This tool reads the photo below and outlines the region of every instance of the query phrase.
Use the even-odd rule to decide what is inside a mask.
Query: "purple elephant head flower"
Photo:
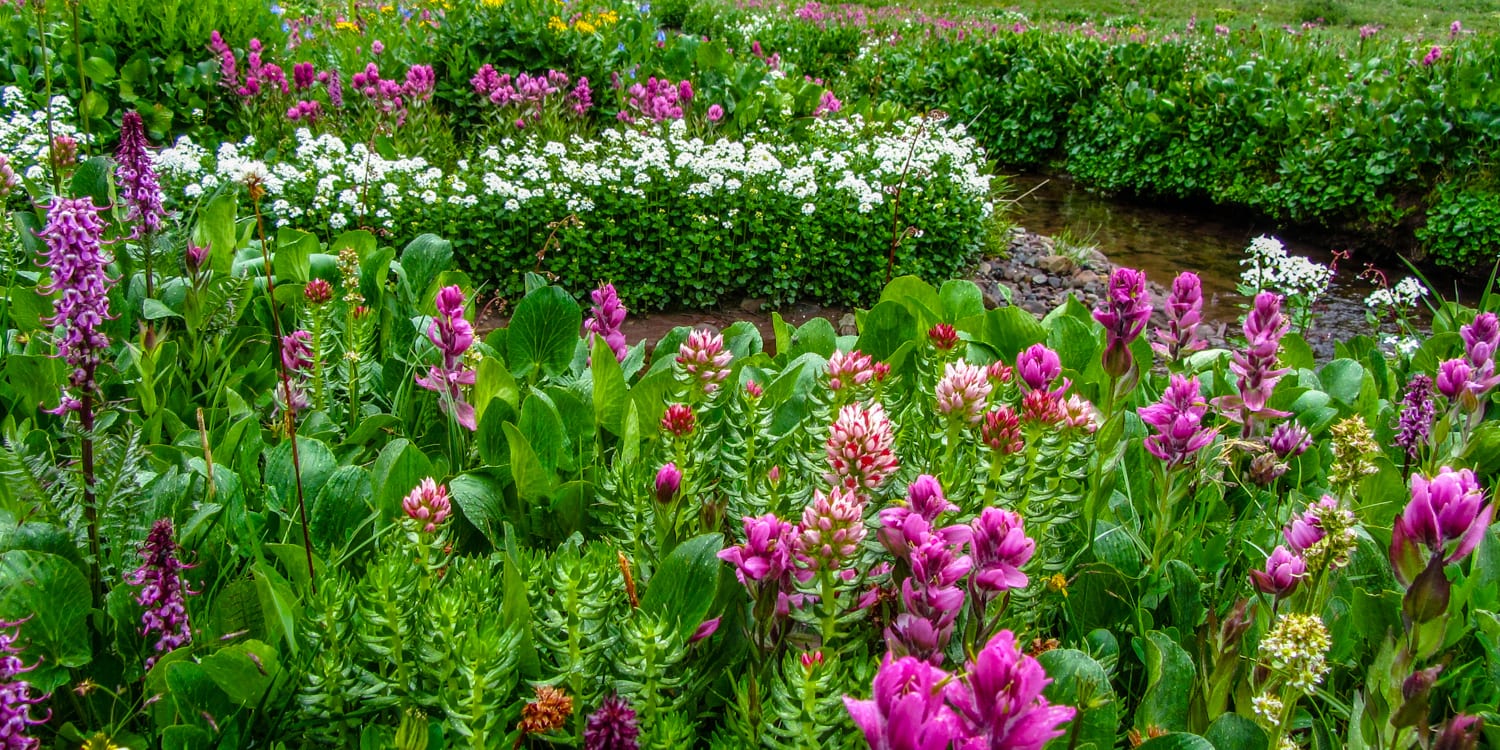
[[[1106,348],[1102,358],[1105,371],[1116,378],[1128,372],[1135,362],[1128,346],[1145,330],[1152,311],[1151,295],[1147,287],[1145,274],[1137,269],[1116,268],[1110,276],[1107,295],[1092,315],[1106,330]]]
[[[1395,444],[1404,450],[1409,458],[1416,459],[1430,434],[1435,414],[1435,410],[1432,397],[1433,387],[1433,380],[1426,374],[1418,373],[1411,378],[1407,386],[1396,428]]]
[[[181,571],[187,568],[178,558],[172,520],[168,517],[156,520],[140,553],[143,562],[136,570],[126,576],[126,580],[133,585],[142,587],[135,601],[145,609],[142,618],[142,635],[156,633],[160,636],[154,645],[154,655],[146,660],[146,668],[150,668],[159,656],[189,643],[192,638],[185,597],[192,593],[182,581]]]
[[[1138,409],[1139,417],[1157,433],[1145,438],[1145,448],[1171,468],[1191,462],[1201,449],[1213,442],[1217,431],[1202,424],[1209,405],[1200,397],[1200,384],[1196,377],[1188,378],[1173,374],[1160,402]]]
[[[114,282],[105,271],[111,259],[102,248],[103,223],[91,198],[70,199],[58,197],[49,207],[45,226],[39,235],[47,247],[44,263],[51,275],[50,283],[40,288],[43,293],[59,295],[53,304],[54,314],[46,322],[53,327],[58,353],[71,369],[68,380],[72,393],[64,392],[56,412],[83,411],[83,400],[99,391],[94,375],[110,342],[100,328],[110,317],[108,293]]]
[[[15,643],[19,637],[18,627],[24,622],[0,621],[0,748],[20,750],[35,750],[42,745],[39,739],[28,736],[29,728],[47,723],[51,717],[50,711],[39,717],[33,716],[34,707],[45,701],[49,696],[34,696],[29,682],[21,678],[24,674],[33,670],[36,665],[24,666]]]
[[[163,208],[162,190],[153,166],[142,119],[136,111],[128,111],[122,116],[121,139],[116,154],[117,167],[116,175],[122,199],[128,209],[126,221],[136,223],[134,236],[139,237],[156,233],[162,228]]]
[[[888,654],[873,681],[873,699],[861,701],[845,695],[844,702],[855,724],[859,727],[872,750],[948,750],[964,733],[953,710],[944,701],[945,684],[951,675],[927,662],[913,657],[894,658]]]
[[[1391,546],[1391,557],[1399,578],[1406,582],[1412,581],[1431,558],[1440,558],[1446,565],[1463,559],[1478,546],[1490,524],[1495,508],[1490,504],[1471,469],[1454,470],[1446,466],[1441,468],[1437,476],[1430,478],[1417,474],[1412,476],[1411,499],[1394,524]],[[1429,551],[1426,559],[1420,554],[1422,546]]]
[[[1073,719],[1076,712],[1072,707],[1051,705],[1041,692],[1051,681],[1038,661],[1020,650],[1012,631],[1004,630],[991,638],[966,667],[964,678],[947,686],[947,695],[966,731],[967,737],[957,745],[958,750],[1040,750],[1049,741],[1064,734],[1060,726]]]

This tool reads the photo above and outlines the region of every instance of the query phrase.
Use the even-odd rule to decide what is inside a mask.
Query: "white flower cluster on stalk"
[[[1407,277],[1398,282],[1394,287],[1377,289],[1365,298],[1365,304],[1378,314],[1392,309],[1404,311],[1413,307],[1422,298],[1428,294],[1427,288],[1416,277]]]
[[[45,109],[37,110],[32,100],[18,87],[8,86],[0,90],[0,152],[6,155],[13,169],[31,180],[43,180],[50,149],[47,127],[48,114]],[[75,108],[67,96],[54,96],[51,104],[52,136],[67,136],[82,145],[91,144],[95,139],[78,131],[72,123],[76,122]]]
[[[1326,293],[1334,274],[1332,269],[1301,256],[1289,254],[1281,241],[1276,238],[1262,235],[1252,240],[1247,250],[1247,257],[1240,264],[1245,267],[1241,275],[1242,284],[1256,291],[1273,291],[1288,297],[1300,298],[1309,306]]]

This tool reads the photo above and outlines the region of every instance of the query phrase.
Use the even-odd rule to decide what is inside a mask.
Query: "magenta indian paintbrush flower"
[[[639,750],[638,739],[640,732],[636,713],[627,700],[617,695],[609,695],[603,699],[599,708],[588,716],[584,734],[584,750]]]
[[[1152,311],[1151,295],[1147,288],[1145,274],[1139,270],[1127,268],[1116,268],[1110,276],[1107,294],[1100,307],[1094,310],[1093,316],[1106,330],[1106,347],[1102,360],[1106,373],[1119,378],[1129,371],[1135,362],[1128,346],[1145,330]]]
[[[1253,434],[1255,420],[1285,417],[1288,413],[1268,408],[1267,404],[1277,383],[1289,370],[1276,368],[1281,339],[1287,330],[1289,322],[1281,313],[1282,297],[1270,292],[1261,292],[1255,297],[1254,305],[1243,326],[1246,342],[1245,350],[1233,352],[1231,370],[1238,376],[1238,393],[1215,399],[1213,403],[1225,417],[1242,424],[1245,435]]]
[[[941,514],[959,508],[946,498],[936,477],[923,474],[908,486],[907,504],[882,509],[878,515],[882,527],[876,534],[882,543],[894,556],[905,559],[909,556],[910,550],[925,541],[932,533],[932,528]],[[954,536],[950,532],[960,527],[952,527],[939,532],[951,540],[962,540],[963,536]]]
[[[1460,334],[1465,344],[1465,356],[1471,371],[1469,387],[1477,398],[1483,398],[1486,393],[1500,384],[1500,374],[1496,370],[1496,356],[1500,349],[1500,318],[1493,312],[1478,314],[1473,322],[1460,328]]]
[[[896,658],[888,653],[873,681],[871,700],[858,700],[846,695],[843,699],[852,719],[862,732],[871,750],[948,750],[964,734],[957,717],[944,700],[945,686],[950,678],[948,673],[923,660],[908,656]]]
[[[1493,517],[1495,506],[1488,502],[1473,471],[1468,469],[1454,470],[1446,466],[1441,468],[1437,476],[1428,478],[1416,473],[1411,479],[1411,498],[1401,515],[1395,520],[1390,554],[1398,576],[1404,582],[1410,582],[1426,565],[1429,559],[1438,558],[1445,564],[1458,562],[1471,553],[1483,538]],[[1430,552],[1426,559],[1421,555],[1419,547],[1424,547]]]
[[[1293,517],[1283,529],[1283,536],[1292,551],[1300,555],[1313,547],[1327,535],[1321,515],[1338,511],[1338,503],[1335,498],[1325,495],[1322,499],[1309,505],[1302,514]]]
[[[836,571],[856,553],[867,532],[863,522],[864,498],[855,491],[833,488],[827,494],[815,489],[813,501],[805,507],[794,547],[796,558],[810,571],[824,570]]]
[[[181,571],[188,567],[178,559],[173,524],[170,518],[161,518],[155,522],[140,553],[143,562],[136,570],[126,576],[126,580],[133,585],[142,587],[135,601],[145,609],[142,618],[142,635],[160,634],[154,646],[155,654],[145,661],[146,668],[150,669],[159,656],[189,643],[192,637],[186,605],[186,595],[196,593],[188,590],[181,578]]]
[[[1292,592],[1307,572],[1307,565],[1302,557],[1290,551],[1284,546],[1278,545],[1268,557],[1263,570],[1251,570],[1249,574],[1255,587],[1264,593],[1279,596],[1286,596]]]
[[[627,311],[620,301],[613,283],[607,283],[590,293],[593,303],[590,316],[583,324],[591,349],[595,337],[601,337],[610,348],[619,362],[623,362],[628,353],[626,338],[621,330]]]
[[[475,340],[472,325],[464,318],[465,298],[460,286],[450,286],[439,290],[434,301],[438,313],[429,326],[428,337],[443,356],[442,365],[430,367],[427,375],[416,377],[419,386],[440,394],[439,406],[445,413],[450,414],[462,426],[472,431],[477,429],[474,406],[465,401],[464,387],[474,385],[476,373],[464,366],[463,357]]]
[[[1433,381],[1427,374],[1418,373],[1408,382],[1396,428],[1395,445],[1403,449],[1411,460],[1419,457],[1421,447],[1425,445],[1430,433],[1435,415],[1435,410],[1432,397]]]
[[[661,467],[656,476],[654,486],[656,499],[663,504],[669,503],[676,497],[681,485],[682,475],[675,463],[669,462]]]
[[[955,745],[955,750],[1039,750],[1049,741],[1064,734],[1060,726],[1073,719],[1076,712],[1072,707],[1051,705],[1041,692],[1051,681],[1038,661],[1020,650],[1012,631],[1002,630],[990,639],[966,666],[963,680],[949,683],[944,691],[965,729],[965,738]]]
[[[1021,352],[1018,356],[1015,371],[1030,391],[1045,391],[1052,396],[1058,396],[1069,387],[1070,383],[1066,380],[1059,389],[1049,390],[1061,374],[1061,364],[1059,354],[1042,344],[1038,343]]]
[[[37,750],[41,745],[40,739],[29,736],[30,727],[43,725],[51,719],[50,710],[40,717],[33,715],[36,706],[48,699],[48,695],[34,696],[29,682],[20,677],[36,668],[36,664],[25,666],[20,658],[18,649],[15,644],[19,637],[18,629],[23,622],[0,621],[0,748],[7,750]]]
[[[972,567],[972,560],[961,552],[961,545],[937,535],[931,535],[911,549],[908,559],[912,575],[902,581],[902,602],[906,611],[897,616],[885,639],[894,652],[913,655],[935,663],[941,663],[944,649],[951,638],[957,616],[965,601],[964,591],[958,585]]]
[[[128,208],[125,221],[135,223],[133,236],[137,238],[154,234],[162,229],[163,207],[163,195],[148,147],[143,121],[136,111],[128,111],[122,116],[121,139],[116,154],[116,177],[122,199]]]
[[[275,402],[278,408],[289,410],[294,414],[308,409],[311,405],[303,385],[307,370],[313,363],[311,347],[312,337],[311,332],[304,330],[296,330],[282,337],[281,344],[281,360],[287,374],[286,380],[277,384],[275,392]]]
[[[869,406],[859,403],[844,405],[832,426],[825,446],[830,470],[824,474],[824,480],[850,491],[860,492],[877,490],[900,466],[894,450],[894,433],[890,422],[882,406],[877,403]]]
[[[1455,358],[1440,363],[1436,383],[1437,390],[1452,402],[1458,402],[1471,391],[1472,375],[1472,369],[1467,360],[1460,358]]]
[[[985,405],[992,388],[984,368],[960,361],[947,363],[935,391],[937,412],[950,419],[963,421],[972,425],[981,422]]]
[[[974,573],[969,582],[976,591],[994,593],[1028,586],[1029,578],[1021,569],[1034,556],[1035,542],[1025,534],[1023,519],[1013,511],[987,507],[970,523],[969,551],[974,564]]]
[[[451,514],[451,503],[446,486],[438,484],[432,477],[425,477],[402,501],[402,510],[424,533],[433,534]]]
[[[46,245],[44,264],[51,276],[49,283],[40,289],[44,294],[58,294],[53,304],[54,315],[46,321],[53,328],[58,354],[70,366],[69,383],[72,393],[65,390],[54,414],[83,409],[82,397],[94,395],[98,390],[95,374],[109,340],[99,328],[110,317],[108,293],[114,282],[105,271],[110,260],[101,243],[104,226],[90,198],[71,199],[58,197],[48,209],[46,225],[39,235]]]
[[[676,361],[687,375],[689,380],[695,381],[705,393],[712,393],[718,389],[722,381],[728,376],[732,353],[724,349],[724,341],[720,333],[699,329],[691,332],[679,349]]]
[[[1172,468],[1191,462],[1200,450],[1212,443],[1218,430],[1204,426],[1203,421],[1209,407],[1200,395],[1200,385],[1197,377],[1185,378],[1180,375],[1173,375],[1159,402],[1139,409],[1138,414],[1143,421],[1156,432],[1144,439],[1146,450]]]
[[[1175,361],[1187,353],[1203,349],[1206,343],[1198,339],[1198,329],[1202,319],[1203,298],[1200,277],[1192,272],[1182,272],[1175,278],[1165,308],[1167,328],[1156,328],[1155,334],[1158,340],[1152,344],[1154,351],[1171,361]]]
[[[719,558],[735,566],[736,576],[742,585],[749,586],[765,580],[779,581],[792,570],[792,555],[795,542],[796,528],[791,524],[778,518],[773,513],[758,517],[745,516],[742,520],[746,539],[744,543],[726,548],[718,553]]]

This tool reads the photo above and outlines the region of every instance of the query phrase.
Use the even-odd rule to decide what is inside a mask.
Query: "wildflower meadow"
[[[395,748],[1095,750],[1468,750],[1500,746],[1500,330],[1493,164],[1495,36],[1462,26],[1399,31],[1315,23],[1278,29],[1236,16],[1171,28],[1036,20],[1005,10],[581,0],[21,2],[0,5],[0,749]],[[1415,273],[1378,281],[1364,319],[1323,354],[1309,344],[1338,273],[1266,234],[1248,242],[1232,299],[1205,294],[1205,277],[1185,266],[1164,278],[1111,266],[1092,304],[1074,297],[1039,316],[972,280],[975,267],[1004,255],[1013,229],[1003,170],[1060,157],[1080,179],[1396,240]],[[741,303],[742,320],[634,335],[638,320]],[[790,315],[797,303],[841,306],[845,320]],[[1439,274],[1456,270],[1474,278],[1456,299]]]

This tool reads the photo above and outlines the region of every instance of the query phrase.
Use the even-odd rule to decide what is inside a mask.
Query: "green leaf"
[[[699,536],[682,543],[669,554],[647,584],[640,606],[644,612],[674,619],[684,640],[693,633],[706,617],[716,594],[721,562],[717,556],[722,547],[722,534],[712,533]]]
[[[441,272],[449,269],[453,256],[452,243],[434,234],[426,233],[416,237],[401,252],[400,261],[413,296],[420,297],[428,293],[433,282]],[[424,308],[432,304],[431,299],[419,299]]]
[[[162,302],[153,298],[147,298],[142,301],[142,317],[147,320],[157,320],[174,317],[180,319],[182,316]]]
[[[343,466],[336,469],[321,488],[309,509],[309,524],[313,543],[319,550],[348,549],[352,546],[355,531],[374,511],[371,501],[372,483],[368,472],[360,466]]]
[[[96,83],[108,83],[116,76],[115,68],[109,61],[99,57],[90,57],[83,61],[82,69],[86,77]]]
[[[320,246],[316,237],[309,233],[283,226],[277,233],[275,245],[275,254],[272,261],[273,271],[279,283],[305,283],[310,279],[311,255],[319,251]]]
[[[35,287],[27,288],[18,284],[6,290],[0,289],[3,294],[12,326],[23,331],[37,331],[51,327],[44,324],[44,319],[51,316],[54,311],[52,296],[40,293]]]
[[[485,475],[471,472],[452,478],[448,484],[448,489],[460,511],[469,522],[482,533],[498,549],[503,543],[503,532],[506,513],[503,488],[500,483]]]
[[[162,729],[161,736],[162,750],[209,750],[215,747],[213,735],[207,730],[193,725],[172,725]]]
[[[517,628],[522,632],[519,646],[518,663],[521,673],[529,679],[534,679],[540,675],[540,666],[532,635],[532,613],[529,601],[529,595],[515,547],[514,531],[507,523],[504,532],[505,563],[503,577],[503,602],[501,606],[501,615],[507,628]]]
[[[1094,329],[1073,317],[1062,316],[1049,319],[1046,341],[1048,347],[1057,352],[1063,367],[1076,372],[1084,372],[1097,360],[1101,353]],[[1149,367],[1149,363],[1145,363],[1141,366]]]
[[[860,326],[860,333],[857,346],[860,351],[879,361],[888,360],[894,352],[904,344],[917,338],[919,327],[919,318],[911,311],[911,307],[895,301],[887,300],[879,303],[864,316]]]
[[[304,499],[310,502],[315,499],[337,467],[337,461],[332,452],[322,441],[300,436],[296,442],[298,461]],[[276,488],[280,503],[275,509],[285,512],[296,512],[297,489],[292,450],[292,443],[289,439],[278,444],[266,453],[265,483]]]
[[[1364,367],[1354,360],[1346,359],[1335,359],[1323,367],[1319,374],[1319,378],[1325,392],[1343,404],[1352,406],[1358,398],[1363,385],[1365,372]]]
[[[6,378],[22,400],[19,405],[28,413],[44,408],[54,408],[60,399],[61,387],[66,378],[62,361],[54,357],[40,355],[6,354],[3,366]]]
[[[253,569],[253,575],[265,620],[269,638],[284,640],[293,655],[298,651],[296,623],[299,612],[296,599],[290,584],[278,572],[263,564],[256,564]]]
[[[200,663],[205,673],[230,699],[241,707],[254,708],[262,705],[282,673],[278,653],[273,647],[256,640],[246,640],[224,648],[202,659]]]
[[[560,288],[548,286],[527,295],[518,305],[509,325],[507,362],[516,378],[533,377],[535,373],[556,376],[567,370],[579,338],[582,322],[581,311],[573,298]]]
[[[975,283],[966,279],[951,279],[944,282],[938,293],[943,321],[951,324],[963,319],[985,314],[985,310],[982,291]]]
[[[13,622],[25,621],[20,627],[22,643],[31,642],[26,655],[38,665],[26,678],[40,692],[49,692],[70,681],[69,669],[85,666],[92,660],[88,622],[92,596],[87,579],[72,562],[63,557],[36,551],[10,550],[0,557],[0,621]]]
[[[1136,750],[1216,750],[1215,746],[1205,739],[1197,735],[1183,732],[1174,732],[1148,740],[1140,745]]]
[[[1079,712],[1067,728],[1068,734],[1061,738],[1066,743],[1072,743],[1074,737],[1079,747],[1091,744],[1096,748],[1105,749],[1112,747],[1118,728],[1121,707],[1103,667],[1089,655],[1074,649],[1055,649],[1039,655],[1038,660],[1053,681],[1043,692],[1051,703],[1076,707]]]
[[[1204,608],[1202,602],[1202,586],[1194,569],[1184,561],[1175,559],[1166,562],[1165,571],[1172,587],[1167,597],[1174,624],[1184,640],[1182,644],[1185,648],[1189,646],[1188,640],[1193,638],[1197,630],[1199,621],[1204,616]]]
[[[237,244],[235,229],[237,198],[233,191],[227,191],[216,196],[199,210],[198,219],[193,230],[193,244],[209,248],[209,267],[216,274],[228,274],[232,268]]]
[[[830,357],[836,348],[837,333],[830,322],[822,318],[813,318],[798,328],[791,338],[786,353],[793,358],[809,352],[815,353],[825,358]],[[778,347],[778,353],[783,352]]]
[[[503,427],[510,450],[510,465],[518,496],[529,502],[535,502],[550,495],[554,484],[554,474],[546,469],[524,434],[513,424],[505,423]]]
[[[545,472],[551,474],[557,470],[566,451],[567,438],[564,433],[563,421],[556,407],[546,394],[533,390],[531,396],[523,403],[517,427],[535,454]]]
[[[1188,713],[1196,672],[1190,656],[1166,633],[1152,630],[1141,642],[1144,648],[1144,660],[1148,677],[1146,690],[1136,712],[1135,726],[1143,732],[1153,726],[1173,731],[1180,731],[1188,727]]]
[[[592,380],[592,396],[596,425],[616,435],[621,434],[621,420],[630,394],[622,370],[612,351],[601,336],[595,338],[590,369]]]
[[[109,157],[96,156],[79,165],[73,174],[72,183],[73,194],[80,197],[87,196],[91,198],[95,206],[104,207],[112,205],[114,163]]]
[[[934,324],[944,319],[938,314],[942,307],[941,299],[938,291],[925,281],[915,276],[908,275],[893,279],[882,292],[879,302],[892,302],[900,305],[910,314],[914,321],[914,327],[924,331]]]
[[[1032,314],[1018,307],[1004,307],[991,310],[987,315],[981,340],[995,349],[1001,357],[1012,360],[1023,350],[1031,345],[1045,340],[1046,332]]]
[[[405,439],[399,438],[387,444],[376,459],[372,474],[372,483],[377,501],[375,507],[383,522],[401,515],[400,501],[425,478],[432,476],[433,470],[430,460],[414,445]]]
[[[1263,731],[1253,720],[1236,714],[1222,714],[1211,723],[1204,737],[1217,750],[1267,750],[1268,739]]]

